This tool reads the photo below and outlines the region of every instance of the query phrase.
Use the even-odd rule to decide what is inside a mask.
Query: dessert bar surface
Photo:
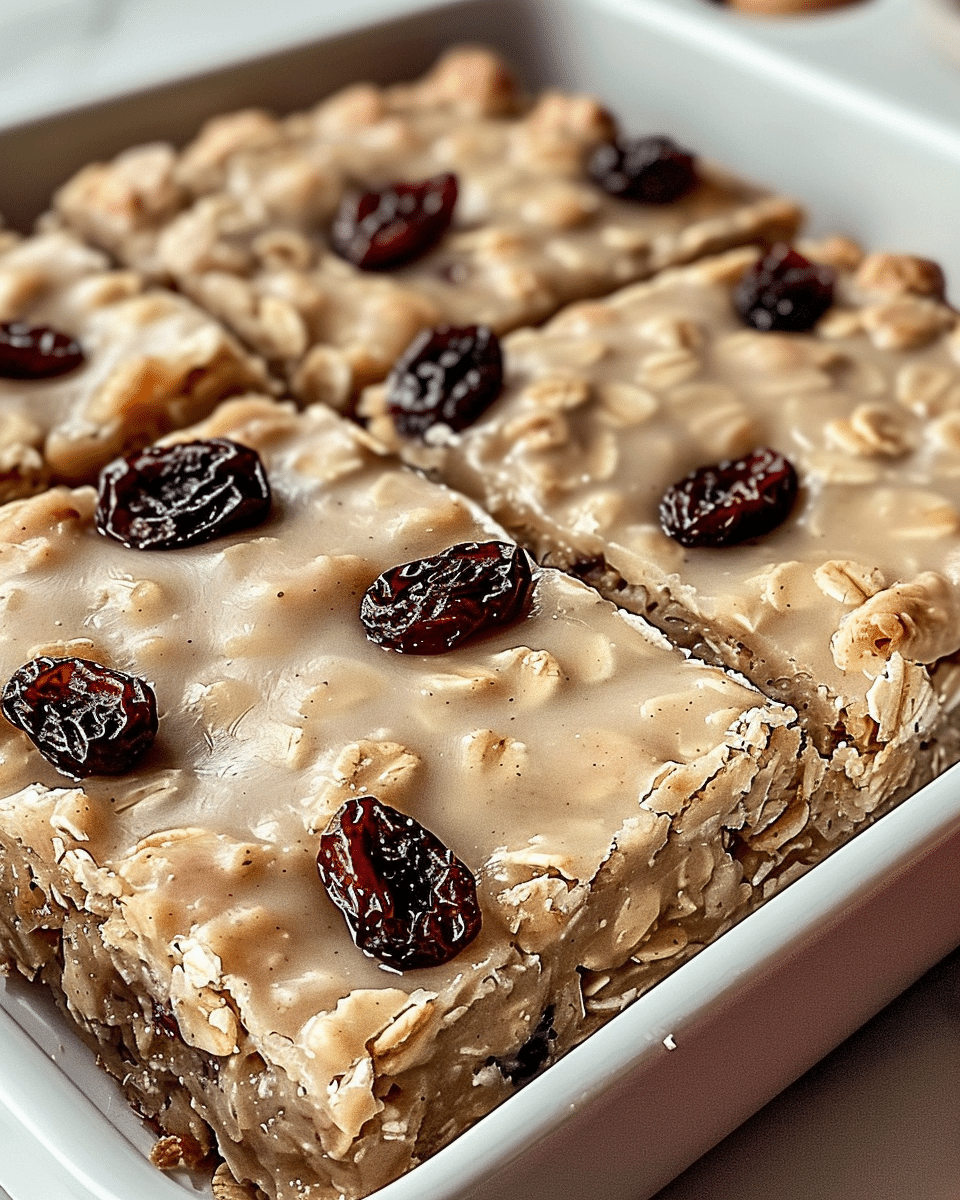
[[[412,1167],[803,868],[794,832],[805,821],[826,770],[789,709],[666,646],[661,636],[566,575],[540,568],[528,608],[485,636],[438,654],[401,653],[372,643],[358,619],[362,595],[383,571],[463,543],[503,540],[502,532],[461,497],[379,457],[362,434],[320,405],[301,415],[265,399],[232,400],[189,436],[226,437],[259,450],[273,491],[273,508],[261,525],[193,547],[137,551],[95,531],[93,489],[55,489],[3,509],[0,548],[5,635],[0,656],[5,679],[29,662],[77,658],[148,680],[156,693],[160,732],[144,758],[123,775],[68,778],[13,724],[0,728],[3,953],[15,966],[50,985],[141,1109],[166,1132],[156,1157],[167,1164],[203,1157],[213,1132],[232,1173],[278,1198],[360,1196]],[[373,796],[409,829],[428,829],[475,877],[481,922],[447,960],[398,967],[378,949],[380,963],[355,944],[317,869],[322,836]],[[752,886],[741,861],[768,863],[765,885]]]
[[[112,269],[106,256],[61,232],[27,238],[0,232],[0,502],[27,495],[56,483],[94,483],[101,468],[113,457],[205,416],[223,397],[268,385],[264,369],[218,323],[184,297],[164,289],[147,287],[133,271]]]
[[[416,437],[398,433],[397,406],[416,389],[400,368],[388,387],[370,388],[359,404],[373,431],[408,458],[476,497],[543,560],[588,578],[619,604],[647,615],[676,642],[743,672],[762,690],[796,707],[815,743],[857,783],[858,811],[872,811],[931,777],[958,757],[955,721],[960,506],[958,472],[960,372],[956,313],[942,301],[943,278],[934,264],[906,256],[867,254],[840,238],[807,246],[806,272],[835,280],[832,302],[810,331],[752,328],[734,308],[734,293],[757,267],[784,255],[745,248],[669,272],[603,299],[569,307],[540,330],[521,330],[504,339],[504,391],[473,423],[455,431],[439,420]],[[771,529],[728,535],[727,517],[775,461],[799,490],[784,497]],[[833,837],[860,814],[824,814],[823,835]],[[771,513],[774,491],[758,506]]]
[[[623,168],[614,120],[593,98],[550,91],[533,100],[522,96],[504,64],[486,49],[451,50],[422,80],[387,87],[359,84],[327,98],[312,110],[281,119],[255,109],[215,118],[182,153],[163,143],[133,148],[109,163],[88,166],[59,190],[49,222],[64,222],[129,265],[176,283],[284,372],[298,397],[343,406],[360,387],[383,377],[415,332],[438,323],[486,323],[499,332],[544,319],[567,301],[602,292],[726,246],[792,236],[801,216],[795,204],[743,183],[655,136],[637,154],[652,180],[645,194]],[[593,171],[608,184],[604,188],[587,171],[599,148],[610,160]],[[431,181],[425,193],[409,186]]]

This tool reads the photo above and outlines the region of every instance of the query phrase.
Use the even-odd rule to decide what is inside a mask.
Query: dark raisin
[[[0,378],[20,380],[40,380],[59,376],[71,372],[83,364],[85,360],[81,345],[68,335],[48,327],[32,327],[21,321],[0,323]]]
[[[503,363],[499,339],[489,328],[482,326],[442,327],[424,331],[416,337],[394,366],[387,383],[387,406],[398,432],[406,437],[423,439],[432,427],[442,425],[458,432],[474,423],[499,395],[503,381]]]
[[[758,448],[741,459],[724,461],[700,468],[667,489],[661,501],[659,511],[661,526],[668,536],[688,547],[724,547],[766,534],[783,522],[792,510],[799,484],[794,468],[784,456],[770,448]]]
[[[330,238],[333,249],[344,259],[365,270],[382,270],[402,265],[423,255],[439,241],[451,223],[458,192],[457,178],[452,174],[442,174],[418,183],[397,182],[383,189],[345,197],[333,224]]]
[[[515,1055],[499,1057],[493,1056],[487,1059],[487,1065],[495,1065],[502,1075],[518,1087],[523,1085],[538,1074],[546,1065],[550,1059],[552,1042],[556,1040],[557,1034],[553,1024],[555,1012],[554,1006],[550,1005],[544,1011],[537,1025],[529,1037],[518,1049]]]
[[[456,544],[434,556],[402,564],[381,574],[364,594],[359,615],[369,639],[379,645],[405,653],[430,655],[445,653],[467,639],[506,624],[518,617],[528,604],[534,586],[530,556],[518,547],[500,542]]]
[[[647,136],[636,138],[620,138],[597,146],[588,160],[588,173],[596,184],[613,196],[643,203],[659,205],[671,203],[690,192],[698,182],[693,156],[665,136]]]
[[[560,569],[565,569],[597,590],[607,593],[624,590],[627,586],[626,582],[616,569],[610,566],[603,555],[598,555],[573,561]]]
[[[174,1014],[170,1008],[153,1000],[152,1005],[152,1024],[155,1033],[172,1039],[177,1039],[181,1036],[179,1025]]]
[[[7,682],[0,703],[4,716],[28,736],[40,752],[58,771],[76,780],[92,775],[116,775],[128,772],[152,745],[158,728],[155,695],[144,680],[85,659],[38,657],[21,666]]]
[[[149,447],[114,461],[101,471],[95,523],[99,531],[131,548],[142,550],[169,550],[197,545],[260,523],[269,514],[271,494],[263,465],[256,451],[222,438],[157,447]]]
[[[435,836],[414,819],[369,795],[345,802],[334,815],[321,837],[317,863],[320,878],[332,901],[342,912],[358,947],[384,963],[402,970],[437,966],[449,961],[480,933],[481,917],[474,877],[468,868]]]
[[[746,271],[734,290],[733,303],[738,314],[745,323],[760,331],[803,332],[811,329],[832,304],[835,273],[831,268],[811,262],[784,243],[778,243],[770,249],[764,257]]]

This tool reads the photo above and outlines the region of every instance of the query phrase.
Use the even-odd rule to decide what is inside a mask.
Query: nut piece
[[[149,1155],[151,1163],[161,1170],[173,1170],[185,1165],[189,1169],[195,1169],[200,1166],[205,1156],[203,1148],[190,1134],[164,1135],[154,1145]],[[249,1200],[245,1195],[244,1200]]]
[[[150,1160],[154,1166],[161,1170],[172,1170],[178,1168],[182,1162],[180,1139],[174,1136],[163,1136],[155,1143],[150,1152]]]

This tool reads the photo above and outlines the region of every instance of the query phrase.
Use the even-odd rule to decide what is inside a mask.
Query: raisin
[[[225,439],[212,439],[158,447],[149,447],[114,461],[101,471],[95,523],[99,531],[131,548],[142,550],[169,550],[197,545],[260,523],[270,511],[271,495],[263,465],[256,451]]]
[[[733,293],[734,308],[746,324],[760,331],[803,332],[811,329],[832,304],[835,274],[830,267],[813,263],[783,243],[777,243],[742,276]]]
[[[561,568],[585,582],[595,589],[604,592],[623,591],[628,584],[615,568],[609,565],[603,554],[586,558],[578,559]]]
[[[42,656],[22,665],[6,683],[0,703],[4,716],[27,735],[42,755],[59,771],[77,781],[91,775],[118,775],[130,770],[152,745],[158,728],[155,694],[144,680],[88,660],[70,657],[56,658]]]
[[[661,526],[668,536],[688,547],[724,547],[766,534],[783,522],[792,510],[799,484],[794,468],[784,456],[770,448],[758,448],[745,457],[699,468],[667,489],[661,501],[659,511]]]
[[[438,838],[415,820],[370,795],[345,802],[331,819],[320,839],[317,867],[322,882],[333,903],[341,910],[358,948],[388,965],[403,970],[438,966],[454,958],[480,932],[481,916],[473,874]]]
[[[553,1005],[549,1005],[542,1014],[540,1020],[528,1039],[519,1047],[515,1055],[508,1057],[490,1056],[486,1061],[486,1065],[495,1065],[501,1074],[516,1086],[521,1086],[537,1075],[547,1064],[551,1056],[552,1042],[556,1040],[557,1035],[554,1025],[555,1010]]]
[[[154,1000],[152,1004],[152,1024],[155,1034],[164,1036],[171,1039],[177,1039],[181,1036],[178,1022],[172,1010],[166,1006],[160,1004]]]
[[[442,425],[456,432],[473,424],[500,394],[503,381],[503,364],[499,338],[486,326],[442,327],[419,334],[396,363],[387,381],[387,407],[397,430],[402,436],[422,439],[432,427]]]
[[[434,556],[403,564],[382,573],[366,591],[360,607],[360,619],[371,642],[404,653],[431,655],[444,653],[466,640],[513,621],[527,607],[534,586],[530,557],[518,547],[500,542],[456,544]]]
[[[695,187],[697,179],[693,156],[666,136],[647,136],[636,138],[621,137],[596,147],[588,162],[588,173],[595,183],[611,195],[628,200],[657,205],[667,204],[681,198]]]
[[[85,358],[80,344],[68,335],[48,327],[32,327],[21,321],[0,323],[0,378],[20,380],[39,380],[61,376],[74,370],[84,363]]]
[[[442,174],[418,183],[397,182],[383,189],[345,197],[332,227],[331,244],[339,255],[356,266],[368,270],[388,269],[402,265],[423,255],[439,241],[451,223],[458,192],[457,178],[452,174]]]

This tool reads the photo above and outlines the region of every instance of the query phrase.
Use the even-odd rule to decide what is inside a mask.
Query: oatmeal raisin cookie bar
[[[791,710],[668,647],[660,635],[569,576],[535,567],[462,497],[382,459],[367,436],[320,405],[301,415],[264,399],[229,400],[202,426],[172,437],[198,458],[197,437],[227,459],[239,444],[259,452],[273,499],[258,523],[199,544],[140,550],[158,506],[123,525],[134,506],[121,469],[100,509],[93,489],[56,489],[0,509],[3,711],[0,733],[0,860],[4,874],[0,940],[6,960],[51,986],[139,1107],[166,1131],[160,1161],[201,1158],[214,1138],[232,1173],[282,1200],[363,1196],[415,1165],[806,866],[809,843],[797,838],[825,774]],[[480,543],[529,579],[491,627],[463,642],[446,602],[483,622],[492,605],[471,575]],[[117,741],[140,758],[117,774],[87,773],[87,745],[109,766]],[[202,486],[188,507],[233,512],[228,488]],[[109,711],[118,691],[124,697],[115,726],[84,715]],[[766,882],[750,883],[743,862],[766,862]],[[175,509],[169,521],[187,539],[193,526]],[[140,457],[145,472],[169,460],[151,451]],[[429,565],[455,548],[456,571]]]
[[[384,386],[369,389],[360,402],[373,432],[404,455],[476,497],[543,560],[590,579],[613,600],[653,620],[675,642],[742,672],[765,692],[795,706],[818,747],[857,784],[853,810],[820,812],[816,827],[827,840],[943,769],[958,753],[954,718],[960,625],[960,339],[957,314],[943,302],[943,274],[929,261],[900,255],[863,253],[848,241],[833,239],[797,251],[739,249],[628,288],[606,299],[570,306],[540,330],[520,330],[503,340],[504,390],[473,423],[454,431],[455,417],[424,414],[412,359]]]
[[[396,356],[419,329],[438,323],[486,323],[500,332],[544,319],[568,301],[604,292],[668,266],[745,242],[792,236],[801,215],[793,203],[748,185],[658,137],[624,141],[609,114],[593,98],[550,91],[531,101],[521,96],[502,62],[485,49],[451,50],[425,77],[411,84],[349,87],[307,111],[281,120],[250,110],[213,119],[181,154],[165,144],[134,148],[109,163],[87,166],[58,192],[54,216],[126,263],[177,285],[283,371],[299,398],[343,407],[362,385],[382,379]],[[424,193],[408,186],[432,181]]]
[[[95,482],[99,469],[114,456],[206,415],[224,397],[267,385],[264,369],[217,322],[184,297],[159,289],[148,289],[133,271],[111,269],[105,256],[61,232],[22,239],[10,234],[0,245],[0,502],[27,495],[54,483],[78,484]]]

